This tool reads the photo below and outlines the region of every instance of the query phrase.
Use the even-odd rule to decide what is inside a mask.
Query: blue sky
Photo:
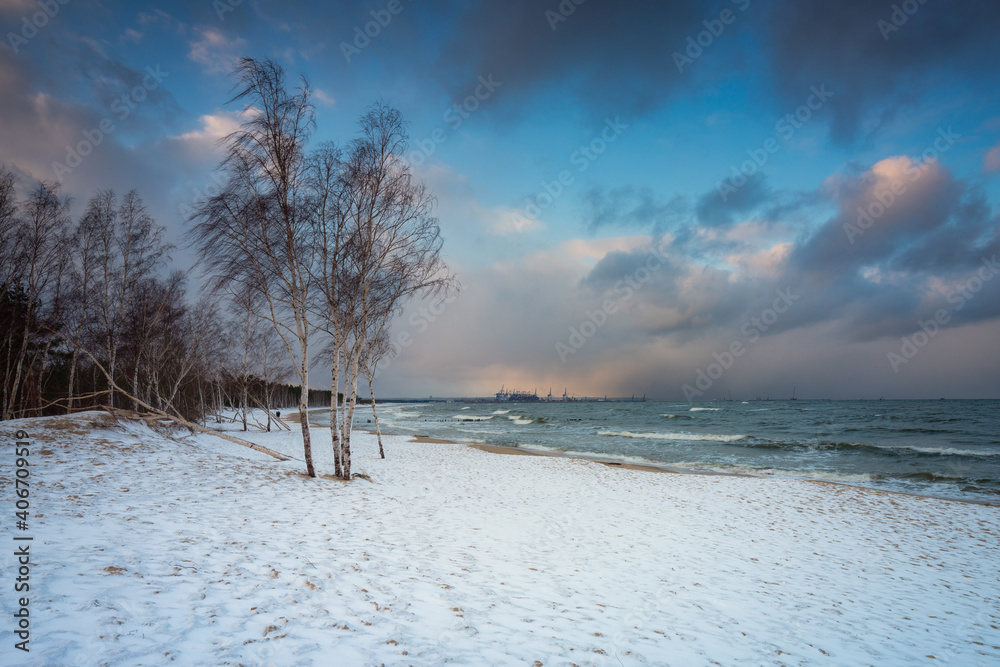
[[[317,108],[316,140],[349,141],[363,108],[379,98],[399,108],[410,122],[412,166],[437,195],[446,257],[465,286],[458,300],[437,307],[416,303],[396,327],[398,355],[378,377],[383,395],[488,395],[502,384],[532,388],[567,387],[575,394],[645,394],[665,399],[784,396],[795,386],[804,398],[1000,396],[1000,285],[991,262],[1000,247],[1000,111],[997,73],[1000,9],[989,2],[785,3],[744,0],[698,3],[559,1],[277,3],[229,0],[170,3],[0,0],[4,39],[0,49],[0,160],[18,170],[24,183],[58,178],[80,207],[98,187],[138,188],[176,243],[182,238],[185,207],[211,186],[219,139],[236,126],[239,109],[227,105],[235,57],[273,58],[293,76],[307,76]],[[77,168],[59,170],[71,149],[89,141],[94,144]],[[174,263],[192,269],[192,253],[179,248]]]

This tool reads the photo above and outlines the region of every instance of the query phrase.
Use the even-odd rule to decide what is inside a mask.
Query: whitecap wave
[[[849,484],[860,484],[876,482],[884,479],[882,475],[875,473],[841,473],[829,471],[809,470],[801,471],[767,468],[758,468],[742,465],[722,465],[706,463],[682,462],[678,463],[670,463],[670,467],[697,472],[707,472],[754,477],[777,477],[791,479],[828,481]]]
[[[697,434],[683,433],[658,433],[654,432],[644,433],[640,433],[625,431],[600,431],[597,435],[608,436],[613,436],[642,439],[650,439],[680,441],[700,441],[733,442],[746,438],[748,436],[742,434],[730,435]]]
[[[451,418],[461,421],[488,421],[493,419],[493,416],[485,416],[463,415],[455,415]]]
[[[492,413],[494,415],[504,415],[510,413],[510,410],[497,410]]]
[[[697,407],[693,407],[688,410],[692,412],[705,411],[719,411],[722,409],[718,408]]]
[[[928,454],[964,456],[974,456],[991,457],[1000,456],[1000,451],[991,451],[973,450],[950,448],[931,448],[911,446],[897,447],[900,449],[906,449]]]

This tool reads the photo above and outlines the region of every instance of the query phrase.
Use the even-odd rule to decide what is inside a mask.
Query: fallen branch
[[[282,461],[292,460],[290,457],[258,444],[247,441],[210,429],[195,424],[177,415],[172,415],[157,409],[130,394],[121,388],[117,384],[99,361],[88,350],[55,332],[52,332],[88,356],[105,377],[111,388],[157,417],[179,424],[191,430],[208,434],[271,456]]]

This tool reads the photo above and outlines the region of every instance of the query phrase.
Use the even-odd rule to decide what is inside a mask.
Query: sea
[[[644,402],[549,402],[493,403],[434,402],[387,405],[379,408],[381,427],[384,432],[418,435],[622,463],[641,464],[676,471],[821,480],[923,495],[1000,505],[1000,400],[769,401],[698,403]],[[367,412],[359,407],[357,417],[363,426]]]

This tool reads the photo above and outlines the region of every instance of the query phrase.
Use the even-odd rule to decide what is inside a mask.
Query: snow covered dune
[[[33,563],[31,590],[31,653],[16,652],[7,592],[0,636],[4,664],[492,665],[808,664],[827,665],[997,664],[1000,660],[1000,509],[807,481],[654,473],[565,458],[498,455],[459,445],[409,442],[405,437],[386,437],[387,460],[378,460],[374,436],[356,434],[355,469],[373,480],[306,479],[301,461],[283,462],[206,435],[171,439],[140,426],[100,427],[95,412],[69,417],[0,423],[6,444],[18,428],[31,434]],[[301,459],[298,426],[291,433],[249,434],[247,438]],[[16,574],[11,521],[4,521],[4,590]],[[329,431],[315,428],[318,470],[332,472]],[[12,455],[6,448],[1,474],[4,506],[13,514]]]

